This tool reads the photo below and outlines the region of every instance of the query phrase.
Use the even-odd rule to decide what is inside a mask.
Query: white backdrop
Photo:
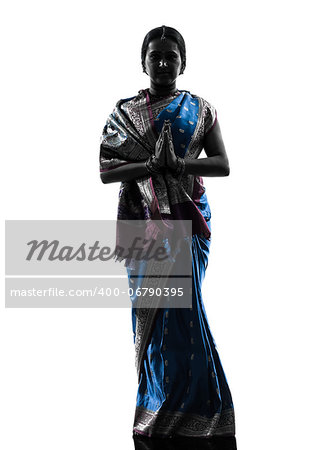
[[[238,449],[335,449],[334,318],[331,308],[335,300],[335,103],[335,19],[332,1],[265,1],[161,2],[63,1],[20,1],[4,4],[1,15],[2,67],[1,97],[2,185],[4,219],[115,219],[119,185],[102,185],[98,169],[99,137],[106,119],[118,99],[132,96],[149,85],[140,63],[140,47],[148,30],[163,24],[177,28],[185,38],[187,49],[187,69],[176,85],[204,97],[216,107],[231,167],[229,178],[204,178],[212,211],[213,241],[203,293],[208,318],[231,390],[235,407]],[[93,449],[132,449],[131,433],[137,387],[130,309],[4,309],[4,299],[1,314],[1,448],[8,450],[29,449]]]

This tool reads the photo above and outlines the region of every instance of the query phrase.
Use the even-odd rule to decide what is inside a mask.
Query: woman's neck
[[[173,94],[177,91],[176,85],[176,81],[172,84],[167,86],[157,85],[151,82],[150,84],[149,93],[153,95],[159,96],[163,96]]]

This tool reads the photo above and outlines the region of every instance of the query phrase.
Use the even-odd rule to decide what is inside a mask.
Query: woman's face
[[[176,42],[167,38],[161,41],[161,38],[157,38],[150,41],[146,52],[145,63],[146,72],[149,76],[152,82],[158,85],[167,86],[175,82],[181,71],[182,63],[180,52]]]

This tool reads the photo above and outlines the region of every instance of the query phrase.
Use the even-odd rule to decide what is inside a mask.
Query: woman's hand
[[[165,145],[164,144],[164,137],[163,128],[155,145],[155,149],[154,153],[158,167],[164,167],[166,164]]]
[[[173,137],[172,136],[170,123],[168,123],[163,127],[164,131],[164,145],[166,156],[166,164],[169,169],[173,171],[177,170],[177,158],[175,152],[173,141]]]

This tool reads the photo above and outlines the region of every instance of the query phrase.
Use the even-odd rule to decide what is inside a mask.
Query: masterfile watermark
[[[169,259],[169,255],[164,245],[159,246],[157,240],[143,239],[135,236],[129,247],[125,248],[120,245],[116,245],[115,247],[101,246],[99,241],[95,241],[93,245],[83,243],[77,248],[67,245],[61,246],[59,240],[54,240],[50,242],[46,240],[39,241],[33,240],[27,243],[30,248],[26,258],[29,262],[34,258],[40,262],[44,257],[50,261],[60,260],[58,261],[69,261],[73,260],[82,261],[86,260],[91,261],[97,260],[106,261],[116,258],[127,259],[132,259],[144,261],[148,261],[152,259],[156,261],[163,261]]]

